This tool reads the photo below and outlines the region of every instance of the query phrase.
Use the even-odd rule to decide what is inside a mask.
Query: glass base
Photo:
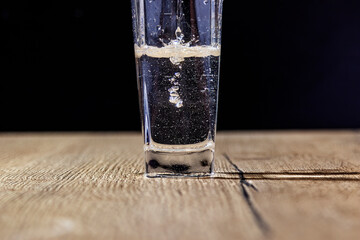
[[[145,155],[146,169],[145,175],[148,177],[207,177],[213,175],[214,155],[214,150],[210,149],[206,149],[199,151],[190,150],[182,151],[161,151],[149,150],[145,151]]]

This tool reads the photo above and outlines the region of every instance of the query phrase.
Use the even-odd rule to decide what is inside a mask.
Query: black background
[[[360,1],[336,0],[306,0],[288,1],[272,0],[246,1],[224,0],[222,56],[218,124],[218,130],[239,129],[291,129],[328,128],[360,128]],[[130,0],[112,1],[39,1],[1,0],[0,5],[0,131],[73,131],[140,130],[140,122],[134,57],[133,52]]]

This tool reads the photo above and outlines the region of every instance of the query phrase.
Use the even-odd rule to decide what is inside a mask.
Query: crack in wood
[[[254,205],[246,187],[248,187],[258,192],[258,189],[244,177],[244,173],[237,165],[232,162],[229,156],[225,153],[223,153],[224,158],[228,161],[237,172],[240,178],[240,185],[239,183],[240,190],[244,199],[254,218],[255,222],[259,228],[263,233],[263,234],[268,235],[270,232],[270,228],[268,224]]]

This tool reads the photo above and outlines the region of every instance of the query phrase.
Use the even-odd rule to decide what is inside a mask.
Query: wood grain
[[[359,239],[360,233],[360,133],[355,131],[318,131],[304,132],[287,131],[283,132],[222,132],[217,135],[216,166],[217,173],[213,178],[167,179],[148,179],[143,176],[144,168],[141,135],[137,133],[57,133],[0,134],[0,239],[201,239]]]

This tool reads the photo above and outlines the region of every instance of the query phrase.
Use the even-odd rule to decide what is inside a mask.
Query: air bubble
[[[181,100],[179,100],[176,104],[175,106],[178,108],[181,108],[183,105],[183,101]]]
[[[184,61],[184,58],[182,57],[173,56],[169,58],[172,64],[177,65],[181,64],[180,63]]]
[[[177,104],[179,101],[179,97],[177,96],[170,96],[169,98],[169,102],[174,103],[172,104]]]
[[[174,86],[171,88],[175,91],[179,90],[179,86]]]
[[[204,93],[210,90],[208,89],[210,88],[205,88],[202,90],[199,91],[203,93]]]

